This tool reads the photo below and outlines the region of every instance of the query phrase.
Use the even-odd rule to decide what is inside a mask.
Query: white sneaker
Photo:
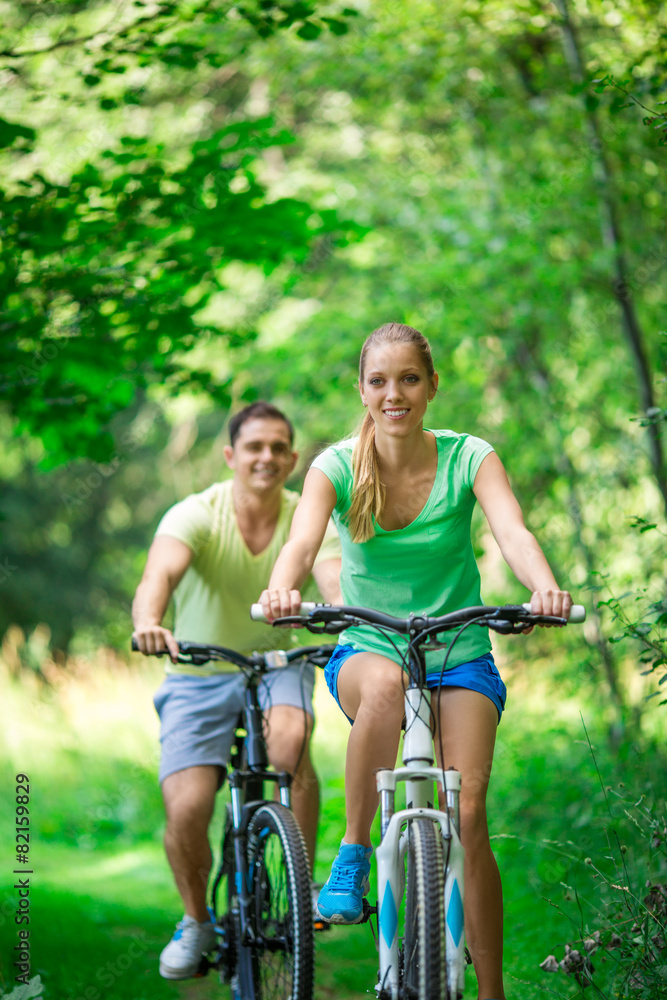
[[[215,928],[212,922],[208,921],[200,923],[190,916],[186,915],[177,925],[177,929],[172,939],[161,953],[159,970],[162,977],[166,979],[175,980],[186,979],[194,976],[200,966],[202,955],[212,950],[216,942]]]

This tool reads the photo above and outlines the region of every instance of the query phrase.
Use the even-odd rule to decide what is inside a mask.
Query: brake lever
[[[330,649],[325,652],[327,653],[317,654],[311,654],[308,658],[308,662],[318,667],[323,668],[327,665],[332,654]]]
[[[343,632],[349,626],[345,623],[335,622],[328,622],[326,623],[307,623],[303,626],[310,632],[317,635],[322,635],[326,634],[333,635],[337,635]]]
[[[492,618],[488,619],[483,623],[499,634],[522,634],[526,629],[537,625],[544,624],[560,626],[567,624],[567,619],[561,617],[544,615],[528,615],[524,618],[519,617],[511,621],[504,619]]]
[[[513,622],[502,619],[488,619],[483,622],[487,627],[500,634],[517,634],[523,631],[523,627],[528,627],[527,625],[522,627],[518,622]]]
[[[359,624],[358,620],[351,617],[342,622],[340,618],[328,621],[326,620],[327,610],[318,608],[308,619],[304,620],[303,616],[287,616],[274,619],[271,625],[293,625],[300,628],[304,628],[313,634],[322,634],[337,635],[352,625]]]

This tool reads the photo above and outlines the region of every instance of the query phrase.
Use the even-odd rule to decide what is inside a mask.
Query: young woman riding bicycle
[[[358,438],[329,447],[317,458],[307,476],[287,544],[283,548],[261,600],[268,619],[297,614],[302,599],[298,589],[307,576],[332,513],[341,538],[343,553],[341,587],[346,605],[365,605],[400,617],[415,612],[438,615],[481,602],[479,575],[470,538],[471,511],[478,500],[505,559],[519,581],[530,591],[533,612],[568,618],[571,603],[569,592],[561,590],[534,536],[528,530],[502,464],[490,445],[478,438],[448,430],[424,429],[424,417],[439,385],[428,342],[418,331],[393,322],[375,330],[365,342],[360,357],[359,388],[366,415]],[[461,837],[466,853],[465,931],[478,982],[478,1000],[504,1000],[502,973],[502,891],[497,867],[489,842],[486,801],[496,730],[505,703],[505,687],[493,662],[487,630],[469,630],[461,636],[442,672],[443,652],[432,651],[427,657],[428,685],[439,690],[436,746],[443,748],[442,767],[453,767],[462,773]],[[367,892],[371,858],[370,829],[378,804],[374,771],[395,765],[403,714],[403,674],[400,649],[366,625],[345,631],[325,673],[331,691],[352,725],[347,751],[345,779],[347,825],[341,848],[318,903],[321,914],[333,923],[356,923],[362,918],[362,896]]]

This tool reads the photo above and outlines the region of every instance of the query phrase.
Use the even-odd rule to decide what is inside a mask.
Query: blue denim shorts
[[[491,700],[497,708],[499,723],[505,706],[507,690],[495,664],[492,654],[488,653],[472,661],[442,671],[436,671],[427,675],[427,685],[429,689],[444,687],[459,687],[480,692]],[[325,669],[325,679],[331,693],[340,707],[337,689],[339,671],[344,663],[352,656],[362,651],[350,645],[341,644],[336,647]]]

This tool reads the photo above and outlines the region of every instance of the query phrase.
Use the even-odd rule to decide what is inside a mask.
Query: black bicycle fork
[[[290,809],[290,788],[292,777],[287,771],[269,771],[266,747],[262,731],[263,717],[255,686],[250,684],[245,693],[245,707],[237,728],[236,747],[237,759],[246,761],[246,767],[234,768],[228,775],[231,800],[231,825],[229,829],[233,840],[234,854],[234,871],[228,874],[234,878],[234,907],[231,913],[237,937],[235,947],[238,951],[236,971],[243,989],[252,989],[251,949],[264,943],[258,938],[253,912],[252,875],[248,863],[248,830],[253,816],[267,801],[264,795],[264,782],[278,785],[280,803]],[[222,874],[226,834],[223,838],[221,867],[212,889],[212,907],[217,911],[217,890]],[[211,968],[220,969],[220,964],[203,956],[197,975],[205,976]]]

